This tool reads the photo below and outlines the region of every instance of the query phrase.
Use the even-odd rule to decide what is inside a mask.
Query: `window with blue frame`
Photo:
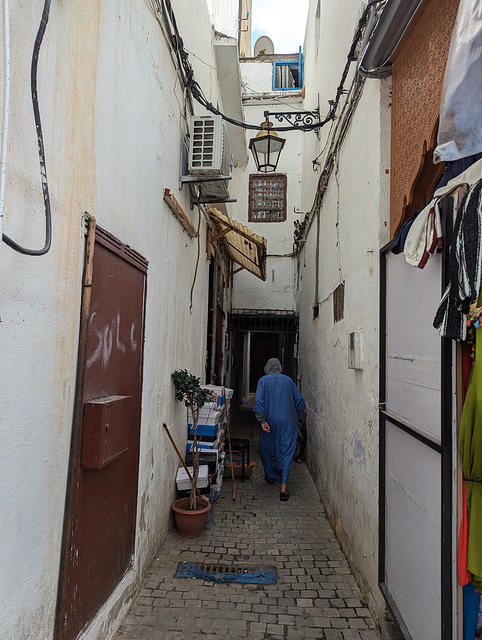
[[[273,64],[273,90],[288,90],[301,89],[303,85],[303,62],[301,56],[301,46],[299,50],[298,60],[286,61],[275,61]]]

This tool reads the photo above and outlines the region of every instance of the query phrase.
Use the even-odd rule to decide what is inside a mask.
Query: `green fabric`
[[[462,467],[464,478],[466,479],[468,524],[469,528],[467,569],[473,576],[471,582],[478,591],[482,590],[482,482],[473,482],[469,480],[477,480],[482,481],[482,328],[476,331],[476,340],[475,363],[471,371],[460,423],[459,447],[462,458]]]

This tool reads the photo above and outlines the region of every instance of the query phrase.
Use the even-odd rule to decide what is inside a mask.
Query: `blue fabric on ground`
[[[477,623],[481,594],[476,591],[473,585],[469,584],[463,586],[463,640],[474,640]]]
[[[198,567],[196,563],[188,563],[186,562],[179,565],[175,577],[182,578],[194,578],[221,583],[226,582],[252,583],[263,584],[275,584],[279,577],[273,570],[264,568],[258,568],[238,574],[213,573],[204,571]]]
[[[270,427],[270,433],[266,433],[260,428],[259,452],[266,476],[280,483],[287,483],[289,473],[292,467],[298,432],[298,413],[306,409],[302,395],[290,377],[280,373],[271,373],[260,378],[258,383],[253,411],[262,414]]]

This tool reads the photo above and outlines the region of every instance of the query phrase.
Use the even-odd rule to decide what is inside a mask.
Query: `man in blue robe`
[[[282,374],[280,361],[276,358],[270,358],[264,369],[266,375],[260,378],[257,388],[255,402],[253,410],[261,427],[259,445],[259,451],[265,472],[265,480],[269,483],[279,482],[281,484],[280,495],[280,500],[288,500],[287,481],[293,462],[297,439],[299,416],[306,408],[302,395],[290,377]]]

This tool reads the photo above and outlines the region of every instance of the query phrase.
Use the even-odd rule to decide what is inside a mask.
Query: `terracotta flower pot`
[[[180,535],[186,538],[197,538],[202,534],[206,521],[208,512],[211,508],[211,504],[208,500],[204,500],[200,498],[196,498],[197,510],[188,510],[189,502],[189,497],[183,497],[174,501],[171,508],[174,512],[175,521]]]

